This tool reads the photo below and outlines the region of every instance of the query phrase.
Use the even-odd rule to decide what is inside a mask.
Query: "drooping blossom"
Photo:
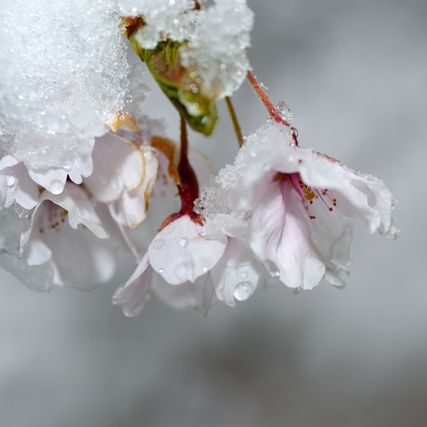
[[[234,164],[223,169],[209,186],[202,191],[202,197],[198,203],[200,211],[209,218],[220,212],[230,215],[247,217],[249,222],[248,242],[253,252],[264,264],[272,275],[277,277],[290,288],[312,289],[324,278],[333,285],[340,286],[344,284],[350,264],[349,253],[352,235],[352,223],[354,219],[363,219],[371,233],[377,232],[394,235],[396,231],[392,218],[393,196],[382,181],[377,178],[352,171],[333,158],[306,148],[296,147],[292,129],[271,121],[251,135],[238,154]],[[218,194],[222,194],[222,200],[218,201]]]
[[[224,253],[227,243],[227,237],[218,230],[210,230],[201,224],[197,223],[188,215],[184,214],[171,222],[159,232],[149,246],[147,251],[140,262],[136,270],[126,284],[117,290],[113,299],[114,304],[121,306],[125,314],[129,316],[138,315],[142,310],[146,299],[152,289],[153,274],[158,274],[170,286],[175,286],[193,284],[201,287],[200,279],[216,265]]]

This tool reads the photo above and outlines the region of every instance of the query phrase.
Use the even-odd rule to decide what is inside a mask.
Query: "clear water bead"
[[[14,177],[10,176],[7,176],[6,181],[7,186],[9,187],[13,187],[16,181]]]
[[[187,246],[189,242],[188,243],[188,239],[184,238],[181,238],[179,242],[180,246],[184,248],[187,247]]]
[[[281,101],[277,106],[276,108],[279,113],[284,120],[288,123],[291,124],[293,123],[294,115],[285,102]]]
[[[251,282],[247,281],[242,281],[236,285],[234,292],[234,297],[237,301],[242,302],[247,300],[251,297],[255,290],[254,286]]]
[[[50,193],[54,194],[55,195],[59,194],[62,192],[63,188],[64,187],[62,182],[57,180],[53,180],[55,181],[52,181],[48,189]]]

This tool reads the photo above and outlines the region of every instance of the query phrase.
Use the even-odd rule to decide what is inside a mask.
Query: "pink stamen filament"
[[[303,183],[298,173],[293,173],[289,174],[285,174],[284,183],[287,178],[290,183],[298,196],[309,218],[313,220],[317,217],[310,212],[310,206],[315,202],[311,197],[309,198],[304,194],[304,190],[302,188]],[[336,199],[332,196],[328,190],[324,190],[312,189],[307,186],[307,189],[315,195],[313,198],[315,199],[319,199],[329,212],[332,212],[334,207],[336,207],[337,203]],[[325,198],[326,195],[332,203],[331,206]]]

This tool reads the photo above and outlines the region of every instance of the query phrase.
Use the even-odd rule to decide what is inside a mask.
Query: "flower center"
[[[48,214],[41,219],[39,230],[40,234],[43,234],[48,231],[51,230],[59,231],[61,224],[65,223],[68,213],[68,212],[61,207],[49,201],[45,201],[44,203],[48,204]]]
[[[314,221],[317,217],[313,213],[313,205],[318,202],[322,204],[325,209],[329,212],[333,212],[337,205],[337,200],[328,189],[321,189],[313,188],[304,183],[299,173],[293,173],[289,174],[279,173],[275,179],[285,183],[289,183],[294,191],[295,191],[310,219]]]

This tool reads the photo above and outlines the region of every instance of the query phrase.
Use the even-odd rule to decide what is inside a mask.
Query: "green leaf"
[[[129,35],[129,40],[135,51],[138,55],[146,64],[149,70],[162,90],[185,120],[192,129],[207,136],[211,135],[215,128],[218,119],[215,101],[217,100],[203,94],[199,75],[196,70],[190,70],[181,66],[180,50],[187,42],[178,42],[170,40],[165,41],[158,44],[155,49],[146,49],[142,48],[136,37],[137,31]]]

